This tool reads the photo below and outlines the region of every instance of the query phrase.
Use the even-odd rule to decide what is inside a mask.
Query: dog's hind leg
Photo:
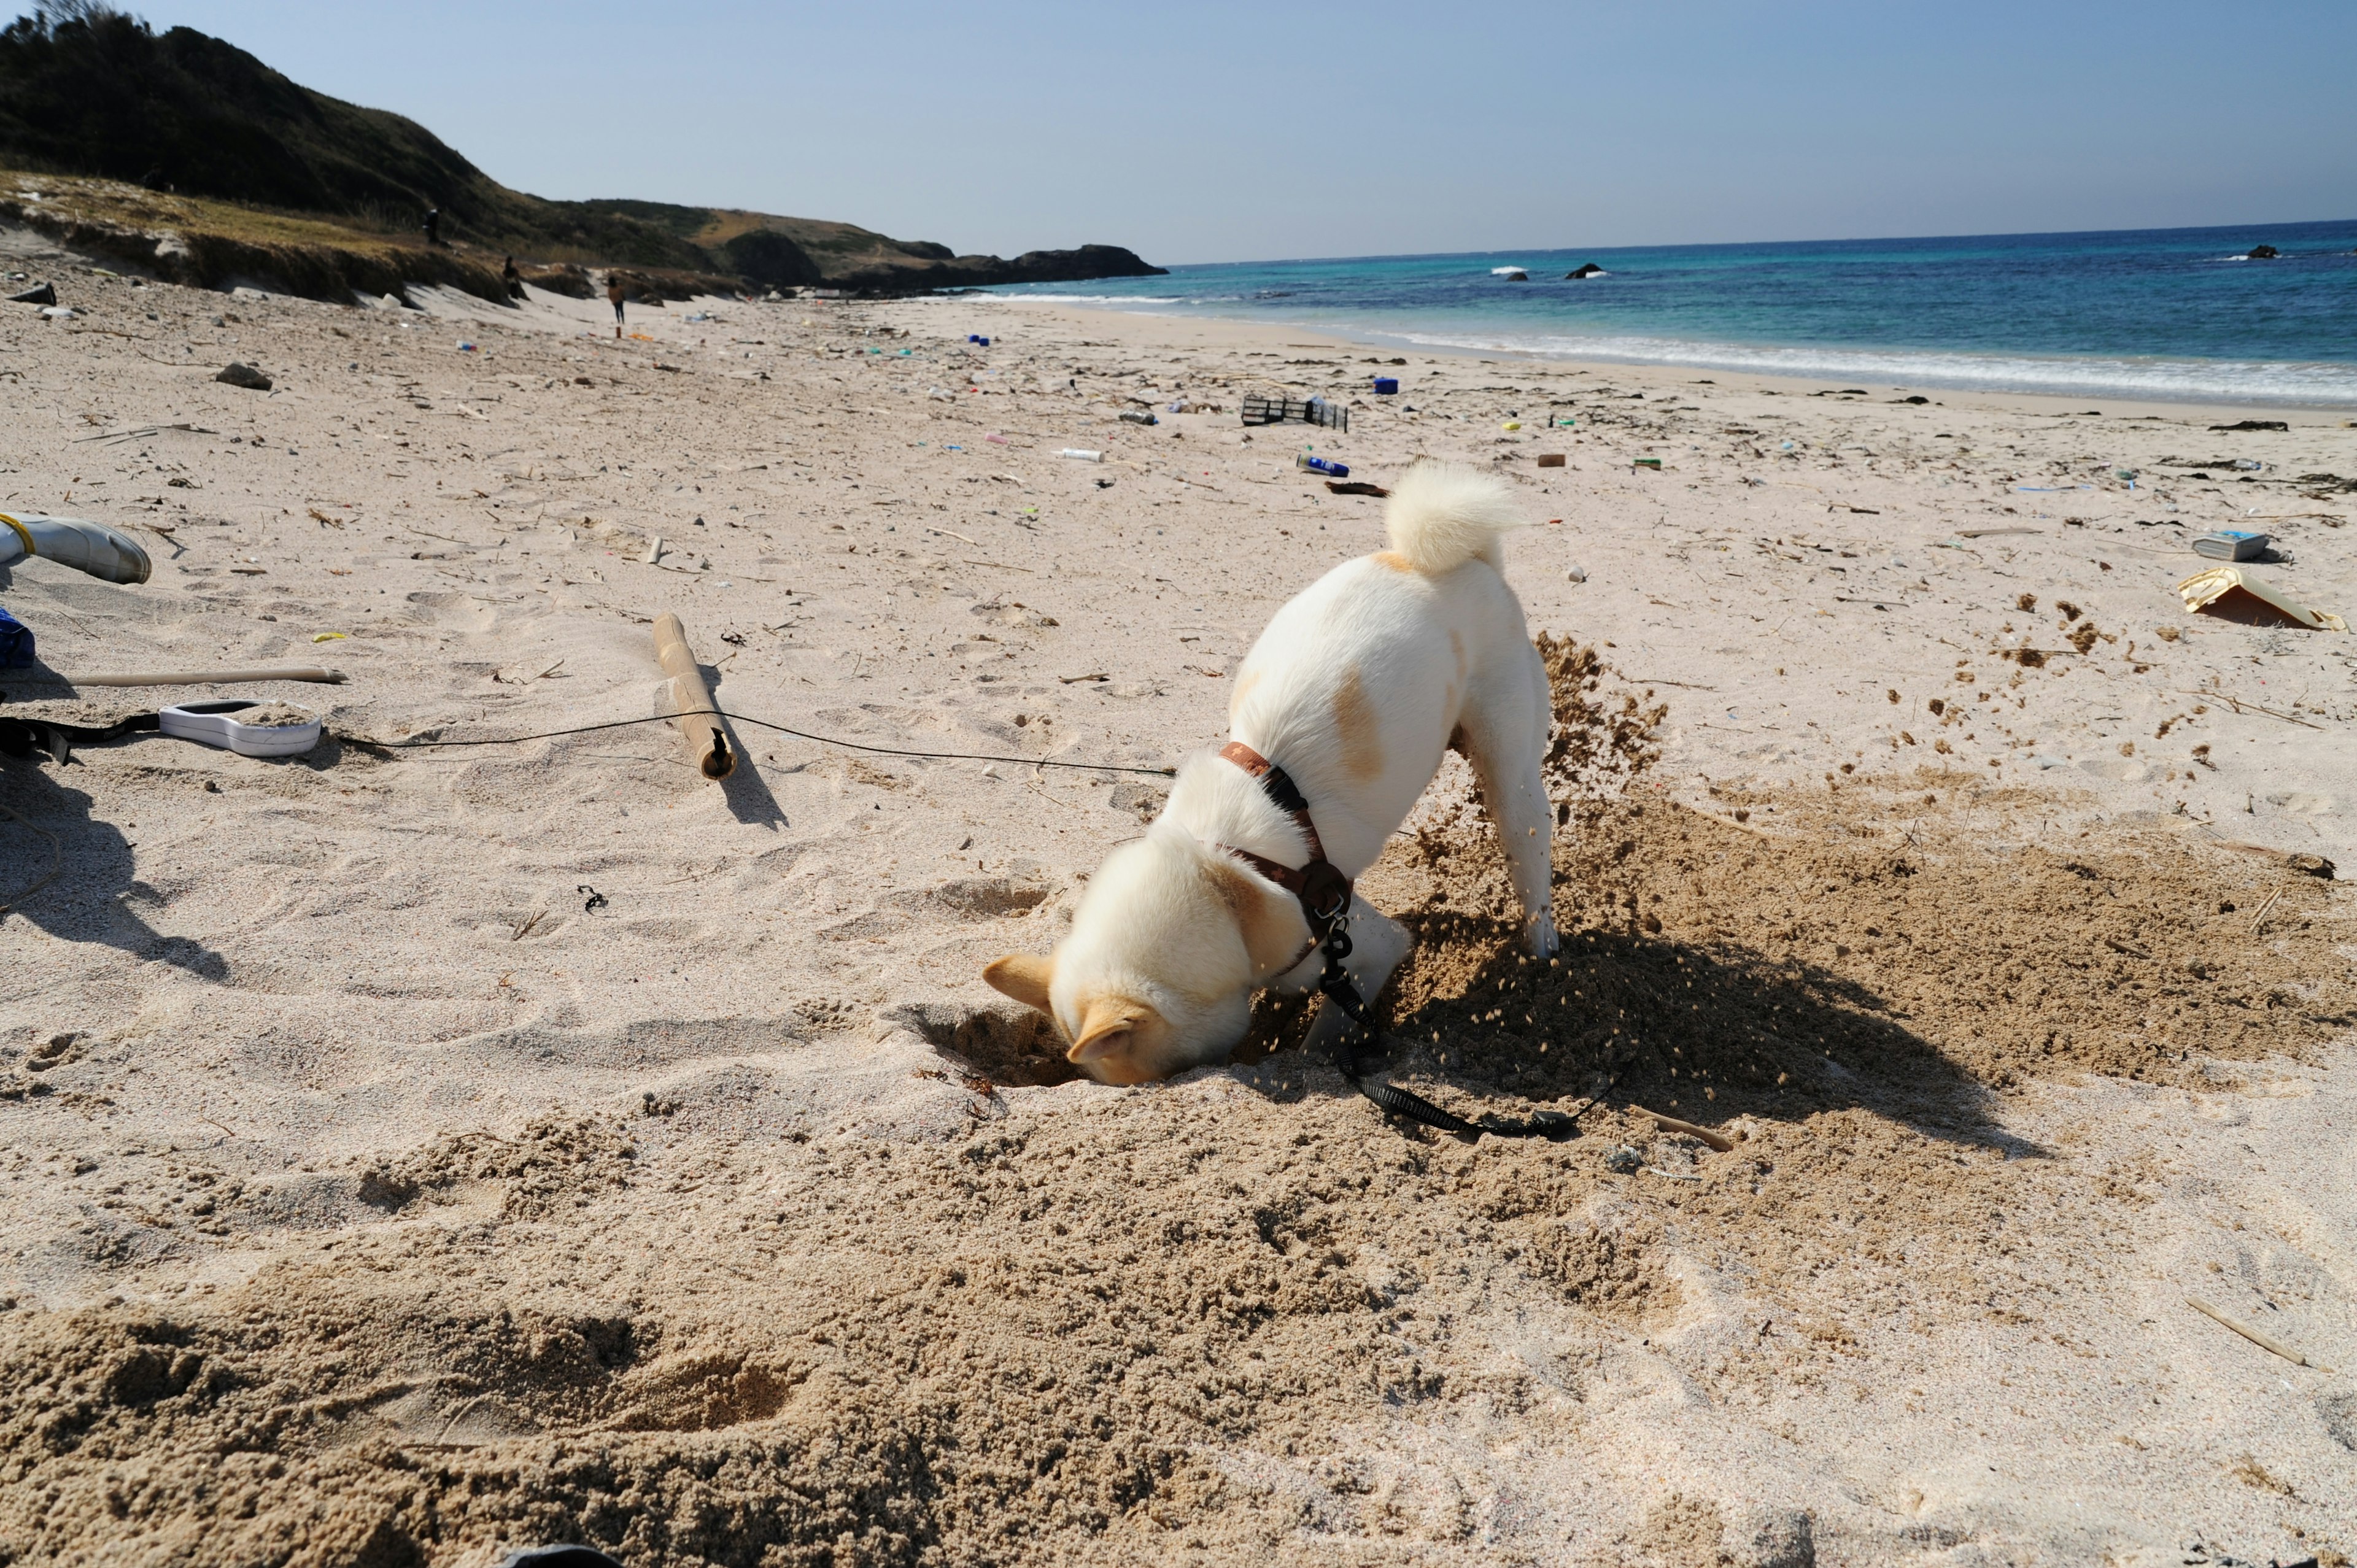
[[[1371,1006],[1414,943],[1405,928],[1353,895],[1349,928],[1353,949],[1343,965],[1361,998]],[[1319,1007],[1306,1040],[1307,1047],[1322,1054],[1350,1024],[1346,1015],[1332,1000],[1320,997]],[[1304,965],[1313,985],[1322,970],[1322,957],[1314,951]]]
[[[1458,744],[1476,773],[1485,807],[1497,830],[1515,894],[1523,912],[1523,945],[1534,957],[1550,957],[1558,950],[1558,940],[1552,915],[1552,865],[1553,807],[1546,795],[1542,766],[1550,717],[1545,676],[1534,649],[1522,642],[1509,662],[1469,693],[1459,724]]]

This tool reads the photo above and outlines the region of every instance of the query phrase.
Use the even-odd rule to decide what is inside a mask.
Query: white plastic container
[[[264,705],[251,699],[229,699],[177,705],[160,710],[159,727],[164,736],[188,739],[249,757],[262,757],[300,755],[315,747],[322,736],[323,725],[316,714],[307,724],[261,725],[238,722],[232,714]]]
[[[1060,450],[1057,455],[1064,458],[1086,462],[1100,463],[1103,460],[1102,451],[1066,448]]]

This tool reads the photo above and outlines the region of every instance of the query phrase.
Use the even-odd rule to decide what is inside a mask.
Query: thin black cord
[[[651,723],[667,723],[683,716],[714,716],[782,733],[823,745],[876,754],[926,759],[1000,762],[1025,767],[1144,774],[1175,778],[1176,768],[1083,763],[985,754],[938,753],[870,746],[813,734],[767,721],[728,714],[716,708],[675,714],[655,715],[518,736],[449,740],[379,741],[352,736],[342,737],[385,748],[436,747],[511,745]]]

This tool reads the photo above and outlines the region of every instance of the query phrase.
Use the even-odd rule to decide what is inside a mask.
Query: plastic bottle
[[[1331,460],[1305,454],[1298,454],[1296,459],[1297,468],[1335,478],[1347,478],[1351,470],[1347,465]]]
[[[1058,456],[1064,458],[1093,463],[1102,463],[1103,459],[1102,451],[1067,448],[1059,450]]]

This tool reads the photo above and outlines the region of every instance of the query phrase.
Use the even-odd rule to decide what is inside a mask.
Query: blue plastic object
[[[1350,467],[1345,464],[1329,459],[1303,454],[1297,456],[1297,466],[1302,469],[1335,478],[1348,478]]]
[[[1373,392],[1375,395],[1396,395],[1400,386],[1397,378],[1392,377],[1375,377],[1373,381]]]
[[[0,668],[22,668],[35,664],[35,639],[32,630],[16,618],[4,608],[0,608]]]

